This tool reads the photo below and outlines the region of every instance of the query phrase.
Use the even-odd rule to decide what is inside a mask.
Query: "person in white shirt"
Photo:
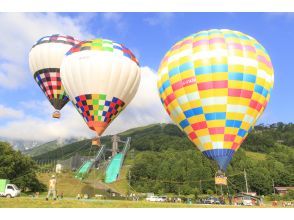
[[[51,179],[49,181],[49,188],[48,193],[46,198],[47,202],[51,194],[53,194],[53,199],[56,200],[56,180],[55,175],[52,175]]]

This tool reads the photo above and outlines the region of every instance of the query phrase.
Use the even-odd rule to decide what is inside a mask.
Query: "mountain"
[[[118,134],[122,140],[127,137],[131,137],[131,149],[133,149],[137,152],[151,151],[158,152],[169,150],[181,151],[190,150],[195,150],[195,146],[177,126],[173,124],[152,124],[147,126],[130,129]],[[257,153],[266,154],[277,151],[277,145],[283,145],[281,146],[292,148],[294,145],[293,137],[294,137],[294,124],[281,124],[277,123],[269,126],[262,125],[258,125],[247,137],[241,147],[241,149],[251,152],[256,152],[256,154],[252,153],[246,154],[250,157],[264,157]],[[49,142],[31,150],[26,151],[25,153],[32,156],[36,160],[58,160],[68,158],[77,153],[84,155],[95,155],[95,149],[91,147],[91,139],[78,140],[70,139],[71,140],[65,141],[60,144],[56,141]],[[111,136],[105,136],[101,138],[101,143],[106,145],[106,147],[111,148]]]
[[[8,142],[8,143],[12,145],[15,150],[25,151],[38,146],[44,143],[44,142],[37,141],[33,140],[19,140],[4,138],[0,137],[0,141]]]
[[[23,150],[23,153],[32,157],[35,157],[39,155],[45,154],[51,151],[60,149],[61,148],[66,145],[77,142],[78,141],[84,140],[86,138],[74,138],[64,139],[60,138],[56,140],[55,140],[45,143],[39,145],[28,149]]]

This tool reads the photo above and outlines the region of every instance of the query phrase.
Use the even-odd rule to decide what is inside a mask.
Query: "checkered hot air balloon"
[[[269,100],[274,81],[274,73],[270,58],[264,47],[253,38],[240,32],[239,31],[223,30],[214,30],[202,31],[189,36],[178,42],[167,52],[161,63],[158,73],[158,87],[161,101],[173,121],[181,128],[204,155],[218,163],[220,170],[225,171],[234,154],[246,137],[264,110]]]
[[[82,42],[68,51],[63,61],[61,68],[61,79],[66,91],[72,102],[87,124],[89,128],[97,132],[99,137],[108,126],[129,103],[133,98],[138,88],[140,80],[140,69],[138,61],[131,51],[122,45],[107,39],[96,39]]]
[[[52,105],[57,111],[53,113],[53,117],[57,118],[61,117],[59,112],[63,107],[69,100],[67,95],[62,84],[60,76],[60,67],[64,56],[67,51],[73,46],[80,42],[72,37],[63,35],[55,34],[56,35],[47,36],[40,38],[32,48],[29,54],[29,63],[31,71],[35,80]]]

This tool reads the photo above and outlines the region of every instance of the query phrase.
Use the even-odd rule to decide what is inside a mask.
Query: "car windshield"
[[[19,188],[15,185],[12,186],[17,190],[19,190]]]

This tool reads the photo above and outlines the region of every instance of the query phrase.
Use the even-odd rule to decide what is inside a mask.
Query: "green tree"
[[[47,188],[45,185],[39,182],[36,176],[37,166],[35,162],[29,157],[22,154],[18,151],[13,150],[12,146],[4,142],[0,142],[0,179],[8,179],[19,187],[24,191],[28,190],[31,191],[43,191]]]

